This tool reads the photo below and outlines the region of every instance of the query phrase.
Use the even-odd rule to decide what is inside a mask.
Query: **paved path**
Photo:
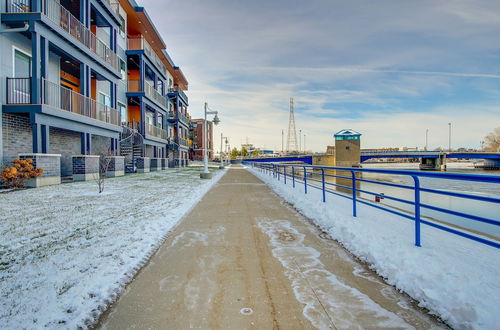
[[[411,300],[383,282],[364,265],[359,263],[335,242],[331,240],[285,203],[255,176],[240,167],[233,167],[176,228],[114,306],[102,318],[100,327],[110,329],[278,329],[415,328],[422,329],[442,327],[439,323],[422,312]]]

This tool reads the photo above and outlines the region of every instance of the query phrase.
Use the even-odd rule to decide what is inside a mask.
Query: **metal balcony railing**
[[[42,0],[42,12],[47,18],[60,27],[102,59],[107,63],[111,65],[116,72],[120,72],[120,68],[119,57],[101,40],[87,28],[74,16],[56,0]],[[31,0],[6,0],[6,10],[10,13],[24,13],[31,12]]]
[[[119,111],[109,106],[105,105],[65,87],[49,81],[45,79],[41,79],[41,96],[42,94],[41,104],[47,105],[57,109],[74,113],[114,125],[120,126],[120,115]],[[31,82],[32,78],[7,78],[7,104],[32,104]]]
[[[6,77],[7,93],[7,104],[31,104],[31,78],[12,78]]]
[[[167,131],[159,127],[152,125],[148,123],[145,123],[145,126],[146,134],[152,136],[166,140],[167,140]]]
[[[81,115],[107,123],[119,126],[120,124],[120,115],[119,111],[111,107],[98,102],[91,98],[75,92],[70,89],[44,79],[42,79],[42,104],[44,104],[58,109],[63,110]]]
[[[142,37],[132,37],[128,39],[128,50],[144,50],[145,53],[154,65],[165,75],[167,74],[167,69],[159,57],[150,45],[145,38],[141,36]]]
[[[143,84],[145,89],[141,89],[140,80],[128,80],[128,92],[135,93],[140,93],[144,92],[146,96],[156,102],[160,106],[166,110],[168,106],[168,100],[158,92],[151,84],[146,81],[145,80]]]
[[[145,81],[144,83],[145,91],[146,96],[154,100],[155,101],[165,109],[167,109],[168,105],[168,102],[166,98],[159,92],[149,83]]]
[[[188,98],[184,91],[180,88],[177,86],[175,86],[168,89],[169,94],[170,93],[178,93],[180,98],[184,100],[187,105],[188,103]]]
[[[189,141],[186,139],[181,138],[177,137],[175,137],[174,140],[175,143],[182,146],[189,147]]]

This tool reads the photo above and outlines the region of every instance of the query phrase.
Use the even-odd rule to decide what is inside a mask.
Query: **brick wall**
[[[49,132],[50,136],[49,139],[50,143],[49,148],[49,153],[61,154],[61,176],[72,176],[72,156],[81,154],[81,137],[80,133],[72,131],[56,128],[51,127]]]
[[[6,113],[2,113],[2,131],[4,163],[10,163],[13,159],[17,158],[19,153],[29,153],[33,152],[32,139],[32,132],[31,125],[27,116]]]
[[[103,154],[106,155],[110,152],[111,148],[111,139],[112,138],[94,135],[92,137],[92,149],[91,154],[94,155],[99,155]]]

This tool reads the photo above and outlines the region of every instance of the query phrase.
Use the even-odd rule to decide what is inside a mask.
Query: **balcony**
[[[167,140],[167,131],[159,127],[146,123],[145,124],[146,135],[147,135],[159,138],[165,140]]]
[[[55,0],[44,0],[42,3],[42,12],[44,16],[61,28],[95,54],[111,66],[115,72],[120,73],[120,68],[119,57],[101,40],[87,28],[74,16],[65,8]],[[31,13],[31,0],[7,0],[7,4],[6,9],[8,13]]]
[[[144,81],[144,90],[142,90],[140,84],[140,80],[128,80],[128,93],[142,93],[144,92],[147,97],[152,100],[164,109],[167,109],[167,99],[159,92],[148,82]]]
[[[183,147],[189,148],[189,142],[188,140],[183,138],[175,137],[174,139],[174,143],[180,146],[185,146]]]
[[[120,115],[119,111],[109,106],[100,103],[90,98],[75,92],[67,88],[44,79],[41,80],[42,95],[42,100],[41,104],[49,106],[56,109],[65,111],[84,116],[110,124],[120,126]],[[32,104],[31,82],[31,78],[7,78],[7,104]]]
[[[177,93],[179,97],[183,100],[186,105],[188,105],[188,98],[187,96],[182,89],[177,86],[176,86],[169,88],[168,91],[169,94],[173,94]]]
[[[167,69],[161,60],[150,45],[145,38],[141,36],[142,37],[133,37],[128,39],[128,50],[143,50],[146,55],[157,68],[161,72],[166,76],[167,72]]]

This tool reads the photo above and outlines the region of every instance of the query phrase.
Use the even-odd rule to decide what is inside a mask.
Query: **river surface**
[[[421,192],[421,202],[430,205],[500,221],[500,204],[490,203],[468,199]],[[421,187],[452,192],[459,192],[474,195],[500,198],[500,184],[427,178],[420,178]],[[422,216],[429,217],[474,230],[500,238],[500,226],[497,226],[422,208],[421,212]],[[412,190],[362,182],[361,189],[413,201],[415,196]],[[457,162],[449,162],[447,166],[447,172],[500,176],[500,170],[490,170],[474,169],[473,163]],[[363,178],[414,186],[413,179],[407,176],[388,175],[375,173],[363,173]],[[370,169],[413,170],[419,171],[419,163],[375,163],[367,164],[363,163],[363,168]],[[380,203],[413,212],[413,206],[384,198]],[[374,201],[374,196],[362,193],[360,196]]]

